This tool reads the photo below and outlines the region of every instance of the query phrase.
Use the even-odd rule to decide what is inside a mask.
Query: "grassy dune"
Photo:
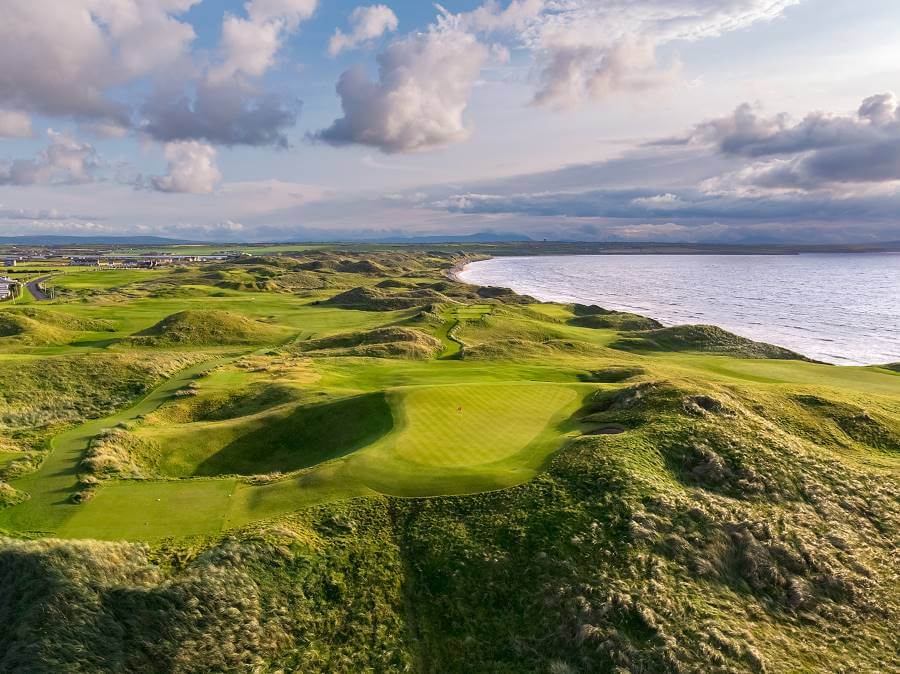
[[[453,254],[309,252],[293,257],[256,257],[239,264],[147,271],[65,271],[54,277],[59,299],[51,303],[0,308],[0,325],[22,326],[49,339],[0,338],[0,529],[10,537],[0,543],[0,669],[14,671],[216,671],[555,672],[880,672],[892,661],[900,602],[895,556],[900,527],[900,377],[890,368],[827,367],[707,326],[662,328],[648,320],[595,307],[533,303],[503,291],[461,286],[442,275],[461,259]]]
[[[134,335],[131,339],[137,344],[144,346],[219,346],[257,344],[275,341],[281,333],[277,328],[235,313],[216,310],[202,311],[194,310],[179,312],[167,317],[158,323]]]

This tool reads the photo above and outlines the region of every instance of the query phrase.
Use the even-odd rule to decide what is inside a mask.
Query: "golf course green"
[[[160,619],[165,653],[188,664],[161,669],[194,672],[200,663],[179,644],[206,642],[220,670],[244,670],[247,662],[294,671],[614,671],[697,671],[698,663],[723,661],[723,671],[820,671],[821,656],[865,672],[885,656],[900,599],[891,559],[898,533],[897,478],[900,467],[900,374],[892,367],[834,367],[704,326],[665,328],[642,317],[577,305],[538,303],[505,290],[465,286],[446,275],[465,259],[457,251],[307,252],[149,270],[64,269],[53,274],[54,300],[37,302],[25,296],[0,307],[0,563],[14,581],[4,607],[32,586],[55,617],[67,592],[80,598],[86,620],[60,625],[59,653],[74,653],[83,671],[116,668],[103,652],[103,624],[127,624],[131,610],[144,617],[125,633],[148,645],[147,626]],[[139,667],[153,669],[151,650],[128,646]],[[22,613],[27,629],[46,632],[37,614]],[[242,632],[235,617],[249,612],[262,617]]]

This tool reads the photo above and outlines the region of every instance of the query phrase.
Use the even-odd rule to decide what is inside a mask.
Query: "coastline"
[[[486,261],[492,259],[492,256],[487,256],[474,259],[467,259],[458,263],[443,273],[452,281],[468,285],[474,285],[462,279],[461,275],[466,269],[470,265],[476,262]]]
[[[850,298],[859,282],[846,277],[862,271],[868,273],[868,288],[883,286],[872,274],[884,275],[884,264],[861,266],[839,264],[837,268],[819,263],[790,263],[787,272],[784,264],[748,263],[735,274],[731,258],[708,262],[709,256],[683,267],[680,261],[651,263],[658,256],[646,256],[646,263],[614,262],[607,257],[588,254],[582,256],[564,256],[574,263],[566,274],[554,273],[563,260],[550,267],[537,262],[538,258],[563,256],[516,256],[531,271],[524,280],[514,274],[478,273],[463,275],[477,261],[493,261],[499,272],[512,257],[494,256],[484,259],[466,260],[450,269],[447,275],[459,283],[509,288],[519,294],[529,295],[543,302],[589,304],[652,318],[666,326],[691,325],[713,325],[745,338],[786,348],[818,362],[847,367],[883,367],[898,361],[898,350],[891,336],[900,333],[900,323],[886,314],[878,292],[871,296],[869,304],[850,312],[854,318],[836,325],[825,311],[796,312],[796,300],[779,303],[768,299],[793,283],[809,287],[808,279],[825,271],[842,272],[825,301],[820,291],[809,296],[811,306],[831,307],[832,314],[841,307],[857,307]],[[733,279],[748,288],[762,285],[773,269],[782,274],[763,291],[735,296],[728,282],[709,285],[710,263],[720,279]],[[573,261],[579,257],[611,260],[596,269]],[[693,301],[696,288],[703,288],[704,302]],[[655,282],[641,283],[641,278],[654,278]],[[658,272],[667,280],[661,284]],[[846,259],[864,259],[854,255]]]

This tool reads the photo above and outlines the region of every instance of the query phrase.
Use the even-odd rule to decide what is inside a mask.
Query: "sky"
[[[373,4],[336,0],[0,0],[0,235],[153,235],[203,241],[305,241],[496,232],[555,240],[837,243],[900,241],[900,67],[900,4],[894,0],[530,0],[387,0]]]

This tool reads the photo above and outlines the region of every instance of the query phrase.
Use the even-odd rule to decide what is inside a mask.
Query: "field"
[[[805,361],[794,354],[706,327],[659,330],[650,320],[586,307],[534,303],[503,290],[465,287],[444,275],[464,259],[456,252],[295,250],[290,256],[263,257],[282,248],[260,249],[239,262],[144,270],[63,269],[53,273],[54,301],[24,299],[0,307],[0,532],[0,574],[34,583],[0,589],[0,621],[10,636],[0,637],[0,670],[35,662],[58,671],[159,670],[462,671],[878,671],[891,656],[900,595],[894,560],[899,533],[900,373],[886,367],[840,368]],[[121,627],[154,605],[166,638],[143,651],[125,643],[151,622]],[[127,664],[118,667],[104,649],[101,624],[117,626]],[[83,597],[83,620],[58,618],[62,596]],[[241,627],[233,620],[227,586],[255,619]],[[48,618],[15,608],[27,592]],[[52,589],[38,568],[54,568],[65,590]],[[203,655],[180,648],[186,642],[211,644]],[[201,619],[185,607],[201,605],[210,613]]]

